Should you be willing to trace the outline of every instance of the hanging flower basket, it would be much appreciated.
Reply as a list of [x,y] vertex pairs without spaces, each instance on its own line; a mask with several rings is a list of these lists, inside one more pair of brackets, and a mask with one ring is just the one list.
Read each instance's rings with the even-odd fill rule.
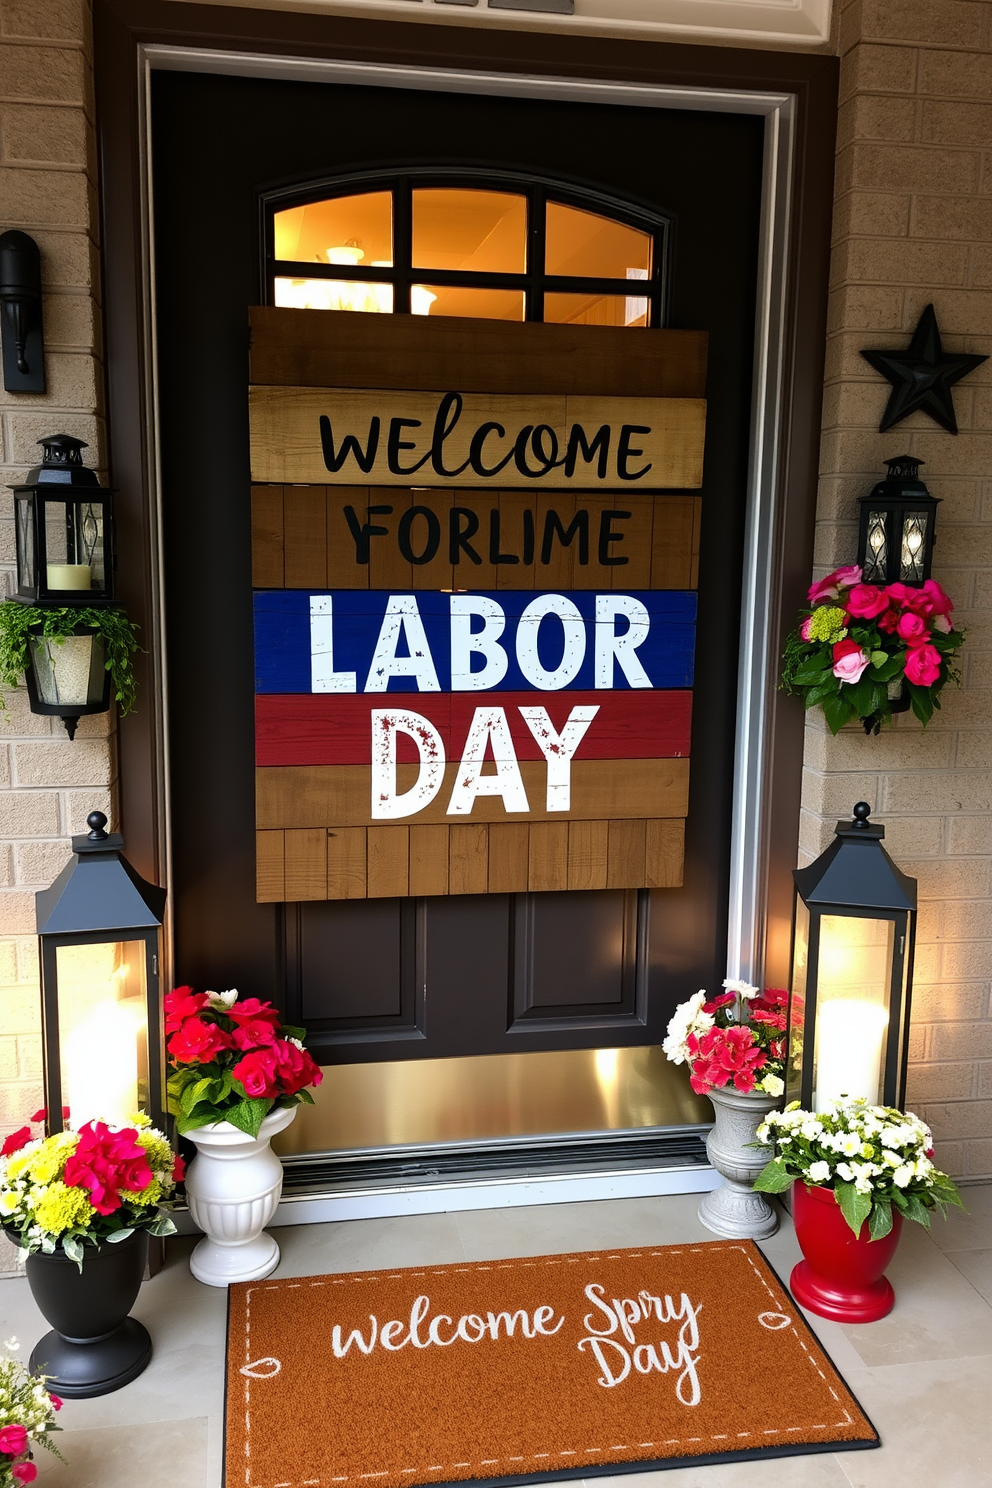
[[894,713],[911,709],[925,727],[940,704],[939,694],[949,680],[960,680],[953,659],[965,636],[951,624],[953,604],[938,582],[929,578],[920,588],[897,582],[884,587],[861,583],[862,569],[854,565],[836,571],[809,588],[809,606],[786,641],[781,685],[785,691],[801,697],[807,709],[820,705],[833,735],[851,720],[860,719],[867,734],[878,734],[883,724],[889,724]]

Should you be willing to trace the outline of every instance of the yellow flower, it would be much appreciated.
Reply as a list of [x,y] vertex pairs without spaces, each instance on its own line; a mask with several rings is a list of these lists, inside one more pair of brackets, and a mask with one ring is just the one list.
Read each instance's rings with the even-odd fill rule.
[[141,1112],[129,1113],[128,1120],[129,1125],[140,1130],[151,1126],[151,1118],[147,1113]]
[[70,1187],[59,1180],[51,1184],[39,1203],[35,1212],[36,1222],[50,1234],[58,1234],[80,1225],[85,1225],[95,1211],[82,1190]]
[[162,1197],[162,1184],[155,1178],[144,1190],[136,1191],[120,1190],[122,1197],[129,1203],[136,1206],[153,1206],[159,1203]]
[[809,640],[834,643],[846,636],[846,614],[842,609],[832,606],[821,606],[814,609],[810,617],[809,632]]
[[49,1183],[62,1173],[66,1160],[74,1150],[78,1142],[78,1134],[71,1132],[62,1132],[49,1137],[32,1155],[27,1170],[34,1181],[43,1184]]
[[6,1174],[6,1180],[12,1180],[23,1174],[28,1167],[37,1149],[18,1152],[7,1159]]
[[171,1171],[173,1164],[173,1156],[171,1148],[165,1137],[159,1132],[153,1129],[138,1131],[137,1141],[147,1155],[149,1164],[153,1170],[162,1170]]

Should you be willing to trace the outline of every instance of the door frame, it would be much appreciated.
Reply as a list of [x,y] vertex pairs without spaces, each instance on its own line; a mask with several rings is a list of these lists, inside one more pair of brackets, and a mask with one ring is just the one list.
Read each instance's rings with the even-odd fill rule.
[[119,494],[119,595],[141,627],[148,649],[140,664],[141,709],[120,724],[121,808],[129,854],[142,872],[171,888],[171,827],[195,831],[169,793],[156,357],[149,75],[159,69],[606,104],[758,114],[766,121],[741,624],[727,955],[728,975],[784,983],[788,970],[793,868],[797,852],[803,733],[803,710],[775,693],[781,640],[804,596],[811,562],[822,392],[838,66],[835,57],[505,32],[480,34],[463,27],[330,18],[151,0],[97,0],[94,10],[95,71],[105,278],[114,292],[104,296],[109,464]]

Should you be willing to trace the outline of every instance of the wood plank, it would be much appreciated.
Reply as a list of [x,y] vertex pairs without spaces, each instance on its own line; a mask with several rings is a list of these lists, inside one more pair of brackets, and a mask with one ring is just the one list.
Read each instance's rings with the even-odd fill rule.
[[284,556],[283,489],[281,485],[252,486],[251,504],[252,588],[282,588],[284,584]]
[[[354,826],[381,827],[370,815],[370,767],[358,765],[268,767],[256,770],[256,818],[259,829]],[[687,809],[689,761],[684,759],[578,760],[572,761],[570,820],[603,820],[684,817]],[[526,761],[519,766],[531,809],[523,820],[529,823],[561,819],[561,813],[546,811],[546,764]],[[459,763],[453,761],[446,766],[444,783],[434,800],[410,821],[414,824],[452,823],[446,812]],[[477,797],[471,815],[476,822],[508,820],[500,797]],[[418,766],[399,764],[396,785],[401,793],[412,788],[419,774]]]
[[[409,530],[406,535],[408,547],[416,561],[412,562],[411,588],[423,590],[449,590],[455,587],[450,551],[451,513],[453,493],[444,490],[412,488],[410,512],[408,518]],[[438,548],[433,557],[428,556],[436,540]],[[431,516],[435,519],[437,527],[430,521]]]
[[646,821],[644,886],[650,888],[673,888],[682,886],[684,866],[684,846],[685,820],[656,819]]
[[368,898],[405,896],[409,894],[409,826],[380,826],[369,827],[367,835],[367,854]]
[[256,900],[260,903],[285,902],[285,833],[281,830],[256,831]]
[[[538,587],[554,591],[566,591],[572,588],[573,570],[581,572],[584,566],[579,563],[583,527],[588,535],[588,518],[585,496],[578,498],[567,491],[550,498],[538,496],[535,571]],[[586,514],[584,520],[580,518],[578,527],[574,526],[578,504]]]
[[290,487],[284,488],[285,584],[286,588],[325,588],[327,581],[326,552],[327,548],[326,499],[322,487]]
[[454,894],[476,894],[488,892],[488,827],[481,822],[462,825],[453,825],[449,830],[449,893]]
[[699,532],[702,498],[689,496],[667,496],[655,498],[651,559],[651,587],[655,589],[696,589],[698,575]]
[[287,829],[285,836],[285,898],[287,902],[321,900],[327,898],[327,833],[325,827]]
[[518,564],[497,564],[496,589],[530,590],[540,586],[535,581],[535,558],[538,502],[535,493],[525,492],[501,491],[499,497],[501,551],[518,558]]
[[[433,434],[446,392],[396,389],[323,389],[311,386],[253,386],[248,389],[252,477],[254,481],[354,486],[363,472],[376,485],[409,489],[413,478],[440,487],[488,487],[485,471],[491,469],[492,489],[585,490],[688,488],[701,485],[706,412],[704,399],[660,398],[635,399],[611,396],[465,394],[440,457],[430,455]],[[565,460],[554,455],[568,448],[578,427],[585,430],[587,445],[604,425],[609,428],[607,458]],[[396,461],[387,432],[399,418],[407,421],[411,448],[403,452],[408,464]],[[486,425],[494,429],[477,469],[470,462],[477,434]],[[542,441],[545,464],[524,439],[539,426],[548,430]],[[333,439],[333,469],[325,458],[324,435]],[[630,437],[630,428],[646,430]]]
[[571,890],[591,890],[604,889],[607,884],[608,824],[604,821],[570,821],[569,827],[567,888]]
[[529,837],[528,870],[528,889],[532,892],[542,892],[563,890],[567,887],[568,871],[568,848],[569,822],[540,822],[531,826]]
[[[369,588],[373,590],[392,590],[407,591],[412,587],[414,566],[402,555],[397,539],[389,541],[372,537],[370,541]],[[378,526],[389,522],[391,530],[395,535],[414,499],[409,490],[396,490],[372,487],[369,492],[369,505],[392,508],[390,513],[375,513],[368,520]]]
[[635,888],[643,886],[645,873],[645,822],[641,820],[612,820],[608,825],[607,888]]
[[378,518],[369,515],[368,508],[374,502],[368,487],[333,487],[320,486],[325,498],[327,519],[326,551],[326,583],[328,588],[346,588],[367,589],[369,585],[369,565],[359,561],[356,540],[346,512],[349,508],[352,520],[360,530],[370,522],[376,522]]
[[442,824],[426,826],[411,826],[409,858],[410,866],[409,892],[411,896],[425,896],[446,895],[448,891],[449,853],[449,828]]
[[528,882],[528,850],[530,827],[524,822],[496,822],[489,826],[488,892],[493,893],[510,893],[526,891]]
[[704,397],[708,340],[705,332],[518,323],[458,318],[329,314],[271,307],[252,307],[250,311],[250,380],[254,383],[350,387],[394,386],[413,389],[441,386],[481,392],[605,392],[627,396]]
[[345,827],[326,831],[327,853],[327,899],[364,899],[367,895],[367,833],[364,827],[351,828]]

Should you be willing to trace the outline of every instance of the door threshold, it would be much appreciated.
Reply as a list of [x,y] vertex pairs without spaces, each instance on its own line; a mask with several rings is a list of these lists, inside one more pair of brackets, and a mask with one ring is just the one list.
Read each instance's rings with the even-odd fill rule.
[[[315,1154],[286,1161],[283,1195],[270,1227],[457,1211],[709,1192],[721,1179],[706,1159],[705,1140],[709,1127],[691,1126],[617,1135],[596,1133],[520,1141]],[[180,1233],[197,1233],[188,1211],[173,1215]]]

